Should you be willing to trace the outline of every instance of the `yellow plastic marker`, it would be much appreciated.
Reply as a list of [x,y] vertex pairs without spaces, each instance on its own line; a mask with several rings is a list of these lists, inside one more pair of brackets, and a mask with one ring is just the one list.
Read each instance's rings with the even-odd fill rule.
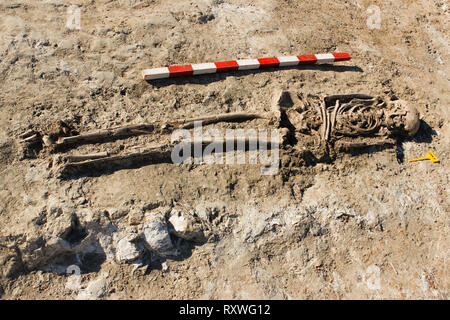
[[426,160],[430,160],[435,163],[441,161],[431,152],[427,152],[427,157],[420,158],[409,160],[411,162]]

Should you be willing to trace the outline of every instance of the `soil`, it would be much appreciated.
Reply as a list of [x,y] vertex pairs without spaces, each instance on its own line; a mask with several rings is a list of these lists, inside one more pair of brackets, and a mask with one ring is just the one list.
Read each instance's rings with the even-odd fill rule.
[[[449,207],[450,148],[449,103],[449,7],[445,1],[418,0],[380,1],[203,0],[199,1],[126,0],[110,1],[59,1],[3,0],[0,5],[0,126],[0,298],[5,299],[434,299],[448,299]],[[282,168],[277,175],[262,175],[259,165],[143,163],[120,169],[104,168],[93,174],[60,179],[53,174],[54,153],[42,146],[26,149],[19,136],[27,131],[48,132],[63,122],[75,132],[86,132],[123,125],[180,119],[227,112],[270,112],[273,94],[280,89],[321,96],[337,94],[363,93],[375,96],[386,95],[407,101],[420,112],[421,126],[415,137],[398,139],[392,148],[374,147],[352,154],[339,154],[336,159],[322,163],[297,163],[293,154],[282,153]],[[147,68],[225,60],[349,51],[353,60],[330,65],[233,72],[146,82],[140,72]],[[157,212],[169,220],[175,209],[184,214],[205,237],[201,241],[173,231],[168,221],[169,239],[180,253],[172,257],[145,248],[139,262],[117,261],[117,239],[138,241]],[[64,151],[68,154],[84,154],[109,150],[126,151],[160,142],[158,136],[144,135],[100,144],[84,144]],[[66,28],[70,4],[80,8],[81,29]],[[259,119],[243,124],[218,124],[221,129],[240,127],[263,129],[267,123]],[[441,162],[408,162],[432,151]],[[373,28],[375,6],[380,9],[380,28]]]

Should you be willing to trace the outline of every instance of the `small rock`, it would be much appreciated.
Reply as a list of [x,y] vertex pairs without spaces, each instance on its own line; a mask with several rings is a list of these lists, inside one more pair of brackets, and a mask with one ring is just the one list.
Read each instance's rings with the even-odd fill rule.
[[161,256],[165,257],[170,256],[174,256],[178,254],[178,251],[174,247],[169,234],[164,216],[160,213],[150,213],[147,224],[145,225],[143,234],[145,246],[150,250],[155,252]]
[[142,223],[144,219],[144,214],[142,210],[134,209],[130,211],[128,215],[128,220],[130,225],[138,225]]
[[381,226],[381,220],[379,216],[376,212],[371,210],[366,214],[362,221],[363,226],[367,227],[370,229],[377,228],[375,227]]
[[202,224],[196,219],[193,216],[179,211],[173,210],[169,219],[169,221],[173,227],[173,233],[177,236],[183,239],[190,241],[198,242],[202,242],[206,241],[205,236],[203,232]]
[[309,231],[313,236],[320,236],[324,233],[323,232],[321,225],[318,223],[312,223],[312,224]]
[[80,197],[75,200],[74,199],[74,204],[79,205],[85,204],[87,203],[87,199],[84,197],[82,196]]
[[123,238],[117,243],[116,252],[116,260],[120,263],[125,263],[133,261],[139,258],[142,252],[138,249],[134,243],[130,242],[127,238]]
[[90,282],[87,287],[78,294],[77,299],[80,300],[87,300],[96,299],[100,298],[104,296],[109,285],[107,281],[108,274],[104,272],[99,278],[95,280]]
[[112,220],[116,220],[121,218],[127,215],[128,214],[128,210],[126,209],[112,208],[108,208],[107,211],[109,215],[109,216]]
[[210,203],[201,203],[195,207],[195,211],[199,218],[200,218],[204,221],[208,221],[211,222],[215,219],[222,213],[224,212],[226,207],[226,203],[222,201],[218,201],[220,202]]
[[142,206],[142,210],[144,211],[148,211],[153,210],[161,206],[162,204],[161,202],[155,201],[157,202],[152,202],[146,203]]

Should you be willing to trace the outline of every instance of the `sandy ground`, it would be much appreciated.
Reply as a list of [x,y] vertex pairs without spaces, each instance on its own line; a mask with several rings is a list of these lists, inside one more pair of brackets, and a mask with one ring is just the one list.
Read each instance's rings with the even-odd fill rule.
[[[67,29],[68,2],[55,0],[39,1],[3,0],[0,4],[0,261],[0,296],[4,299],[72,299],[76,298],[129,299],[379,299],[448,299],[449,211],[449,46],[449,7],[445,1],[422,0],[374,1],[208,0],[196,1],[127,0],[70,1],[80,9],[80,29]],[[61,119],[81,132],[121,125],[236,111],[268,111],[274,90],[281,88],[305,94],[325,95],[360,92],[373,95],[390,94],[410,102],[421,112],[421,129],[415,137],[398,141],[396,149],[371,150],[357,155],[342,155],[331,163],[297,168],[288,175],[261,176],[259,165],[147,165],[64,180],[51,176],[52,155],[43,151],[25,158],[18,136],[29,129],[44,130]],[[94,249],[77,261],[39,261],[53,248],[46,236],[55,228],[50,214],[71,207],[83,222],[103,223],[103,212],[126,211],[109,222],[123,232],[136,229],[145,218],[132,210],[136,208],[159,209],[172,205],[208,218],[209,239],[201,243],[177,241],[182,254],[172,260],[151,255],[144,266],[117,263],[105,244],[100,240],[101,255]],[[334,66],[251,71],[149,82],[141,80],[141,69],[178,64],[327,52],[351,52],[353,60]],[[69,152],[80,153],[110,149],[124,150],[156,141],[142,136],[105,144],[85,145]],[[407,162],[432,150],[442,162]],[[66,274],[67,266],[76,264],[82,273],[77,279]],[[248,126],[262,127],[256,120]],[[397,161],[401,152],[405,161]]]

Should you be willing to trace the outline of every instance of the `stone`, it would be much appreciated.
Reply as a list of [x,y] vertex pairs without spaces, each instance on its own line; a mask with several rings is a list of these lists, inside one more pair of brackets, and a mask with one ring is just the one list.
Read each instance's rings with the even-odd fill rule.
[[142,252],[142,251],[137,248],[136,244],[130,241],[126,238],[122,238],[117,244],[116,251],[116,260],[120,263],[127,263],[136,260],[141,256]]
[[222,201],[217,201],[219,202],[209,203],[202,203],[198,204],[195,208],[195,211],[198,217],[202,219],[204,221],[210,222],[217,218],[220,214],[224,212],[226,207],[227,207],[226,203]]
[[138,225],[142,223],[143,223],[144,218],[144,214],[142,210],[137,209],[133,209],[129,212],[128,217],[128,221],[130,225]]
[[171,231],[177,236],[188,241],[201,242],[207,241],[203,232],[203,227],[199,220],[192,216],[192,215],[181,212],[182,211],[173,210],[169,219],[169,221],[172,227]]
[[105,295],[109,285],[108,280],[107,282],[108,274],[106,273],[102,273],[99,278],[90,282],[85,289],[80,292],[77,297],[77,300],[88,300],[101,298]]
[[164,262],[161,264],[161,268],[162,272],[169,272],[170,268],[168,264],[166,263],[168,262]]
[[117,208],[108,208],[106,211],[108,212],[109,216],[112,220],[116,220],[121,218],[127,215],[128,214],[128,210],[127,209]]
[[178,250],[175,249],[171,239],[168,231],[167,224],[164,217],[161,213],[150,213],[145,226],[144,225],[143,237],[145,246],[151,251],[152,251],[163,257],[174,256],[178,255]]
[[[155,209],[161,206],[162,206],[162,202],[156,201],[152,202],[150,202],[143,204],[142,209],[145,213],[145,211],[150,211]],[[160,209],[159,211],[161,211]]]

